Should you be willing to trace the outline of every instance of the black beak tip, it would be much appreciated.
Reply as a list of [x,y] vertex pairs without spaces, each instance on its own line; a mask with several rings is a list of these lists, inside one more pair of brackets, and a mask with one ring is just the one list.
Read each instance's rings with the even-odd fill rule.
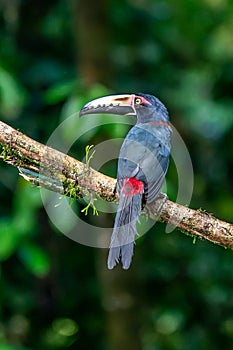
[[79,117],[83,117],[81,116],[88,114],[88,108],[84,106],[80,111],[79,113]]

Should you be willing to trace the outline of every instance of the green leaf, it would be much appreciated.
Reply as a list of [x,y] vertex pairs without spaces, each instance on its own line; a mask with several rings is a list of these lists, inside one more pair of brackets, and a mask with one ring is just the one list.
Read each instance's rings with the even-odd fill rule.
[[5,117],[9,119],[13,119],[16,118],[25,104],[27,99],[27,95],[25,90],[23,88],[15,79],[11,74],[2,68],[0,66],[0,111]]
[[15,227],[16,232],[21,236],[26,236],[32,233],[36,230],[37,226],[37,213],[38,209],[41,205],[41,199],[39,189],[33,188],[31,184],[27,182],[20,178],[17,189],[15,193],[14,202],[14,210],[13,223]]
[[17,246],[18,242],[17,237],[16,239],[15,233],[14,226],[10,220],[6,219],[5,219],[0,222],[0,260],[2,261],[8,259],[15,250]]
[[29,350],[29,348],[22,347],[20,346],[16,346],[8,344],[2,341],[0,341],[0,349],[3,350]]
[[49,272],[50,264],[48,255],[39,247],[35,245],[31,244],[24,244],[19,250],[19,255],[20,259],[28,270],[33,274],[37,276],[37,277],[41,277],[45,276]]
[[73,80],[70,80],[64,81],[59,84],[56,83],[56,84],[49,89],[47,91],[44,96],[45,100],[48,104],[55,104],[65,100],[68,96],[70,96],[74,88],[75,84],[75,80],[71,79]]

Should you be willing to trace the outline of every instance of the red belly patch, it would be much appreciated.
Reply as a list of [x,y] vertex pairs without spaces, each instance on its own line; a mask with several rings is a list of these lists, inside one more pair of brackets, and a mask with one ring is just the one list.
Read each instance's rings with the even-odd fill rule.
[[133,196],[137,194],[142,194],[143,192],[144,187],[144,183],[142,181],[138,180],[134,177],[132,178],[125,178],[123,182],[123,186],[121,191],[123,195],[127,197],[129,196]]

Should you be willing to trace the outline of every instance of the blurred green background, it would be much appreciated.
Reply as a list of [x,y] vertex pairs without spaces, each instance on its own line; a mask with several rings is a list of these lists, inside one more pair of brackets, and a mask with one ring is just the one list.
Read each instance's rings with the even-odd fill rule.
[[[233,79],[233,41],[232,2],[228,0],[162,0],[66,0],[0,0],[0,114],[2,120],[44,144],[55,128],[90,99],[110,93],[145,92],[158,96],[169,109],[172,122],[182,136],[189,150],[193,163],[195,178],[191,207],[205,209],[223,220],[232,222],[233,120],[232,83]],[[0,350],[52,349],[143,350],[207,350],[230,349],[233,345],[233,290],[232,252],[204,241],[196,241],[178,231],[166,235],[164,225],[157,223],[150,232],[137,242],[132,268],[127,272],[120,269],[106,271],[107,250],[86,247],[70,240],[56,229],[49,220],[43,208],[39,191],[19,177],[16,169],[0,162]],[[97,144],[109,138],[123,137],[128,129],[110,124],[98,128],[75,144],[71,152],[78,160],[84,157],[86,144]],[[177,183],[176,174],[171,165],[167,179],[170,198],[175,196]],[[112,163],[105,167],[108,174],[115,177],[116,164]],[[112,223],[113,219],[100,212],[99,220]],[[87,218],[92,222],[91,212]],[[65,136],[69,141],[69,131]]]

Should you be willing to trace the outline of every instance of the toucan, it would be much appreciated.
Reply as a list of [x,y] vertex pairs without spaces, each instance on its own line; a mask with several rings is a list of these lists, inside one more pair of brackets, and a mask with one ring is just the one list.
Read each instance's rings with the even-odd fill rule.
[[132,260],[137,230],[136,225],[143,205],[152,203],[159,195],[163,184],[168,167],[170,154],[172,129],[169,122],[169,115],[167,110],[163,103],[156,97],[148,94],[139,93],[137,94],[128,94],[112,95],[98,98],[86,104],[80,111],[80,115],[103,113],[131,116],[136,116],[136,123],[129,131],[124,140],[119,153],[116,190],[119,195],[119,203],[111,239],[107,265],[109,269],[113,269],[117,263],[121,262],[123,269],[129,269]]

